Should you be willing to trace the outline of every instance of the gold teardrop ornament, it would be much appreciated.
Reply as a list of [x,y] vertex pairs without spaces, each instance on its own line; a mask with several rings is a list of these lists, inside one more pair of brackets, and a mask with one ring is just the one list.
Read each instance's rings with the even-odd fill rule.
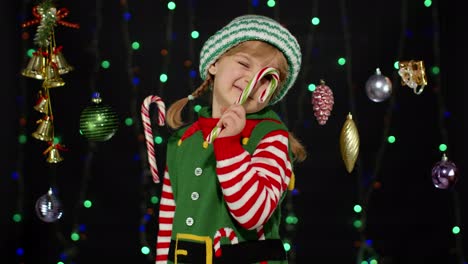
[[349,113],[343,126],[341,131],[340,138],[340,147],[342,158],[346,167],[346,169],[350,174],[354,168],[359,152],[359,147],[360,143],[358,130],[352,118],[351,112]]

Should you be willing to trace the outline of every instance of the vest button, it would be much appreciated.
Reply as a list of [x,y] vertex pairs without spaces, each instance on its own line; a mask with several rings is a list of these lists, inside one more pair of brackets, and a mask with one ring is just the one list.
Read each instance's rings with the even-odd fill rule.
[[188,217],[186,220],[186,225],[188,226],[192,226],[194,223],[194,221],[192,217]]
[[191,199],[194,200],[198,200],[199,198],[199,193],[197,192],[192,192],[191,195]]
[[194,172],[194,173],[196,176],[200,176],[202,174],[203,170],[200,168],[196,168]]

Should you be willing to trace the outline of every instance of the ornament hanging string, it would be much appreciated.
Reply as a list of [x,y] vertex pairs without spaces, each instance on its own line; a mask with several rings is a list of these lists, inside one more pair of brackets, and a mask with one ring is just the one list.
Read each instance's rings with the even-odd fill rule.
[[[279,82],[279,72],[275,68],[269,67],[265,67],[256,73],[254,77],[252,78],[235,103],[242,105],[248,99],[251,92],[258,82],[260,80],[267,75],[271,75],[272,77],[270,81],[269,85],[261,94],[258,99],[259,102],[262,103],[273,94],[277,87]],[[221,127],[215,126],[209,135],[206,137],[205,141],[208,143],[212,143],[223,129]]]
[[147,151],[148,160],[154,183],[160,183],[156,161],[154,146],[154,142],[149,111],[151,103],[155,103],[158,108],[158,125],[162,127],[165,123],[165,105],[161,98],[154,95],[150,95],[145,98],[141,106],[141,116],[144,128],[145,137],[146,141]]

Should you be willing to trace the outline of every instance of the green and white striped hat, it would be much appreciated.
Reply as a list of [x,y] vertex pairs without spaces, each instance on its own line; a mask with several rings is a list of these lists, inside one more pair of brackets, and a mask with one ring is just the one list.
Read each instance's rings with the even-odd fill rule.
[[294,83],[301,67],[301,52],[300,47],[296,39],[287,29],[271,18],[259,15],[244,15],[234,19],[225,26],[219,30],[206,41],[201,49],[200,58],[200,64],[199,69],[201,78],[206,79],[209,66],[216,62],[217,59],[228,50],[242,42],[252,40],[258,40],[266,42],[278,48],[283,53],[287,60],[289,67],[288,72],[288,76],[284,83],[283,87],[279,87],[280,91],[271,99],[269,104],[272,105],[281,100]]

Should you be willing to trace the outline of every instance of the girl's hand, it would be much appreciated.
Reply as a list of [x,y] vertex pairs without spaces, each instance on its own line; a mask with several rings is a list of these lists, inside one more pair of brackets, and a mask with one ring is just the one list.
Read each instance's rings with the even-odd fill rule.
[[219,137],[225,137],[237,135],[241,133],[244,128],[246,124],[246,112],[243,106],[237,104],[233,104],[223,112],[217,125],[217,126],[222,128],[222,130],[218,136]]

